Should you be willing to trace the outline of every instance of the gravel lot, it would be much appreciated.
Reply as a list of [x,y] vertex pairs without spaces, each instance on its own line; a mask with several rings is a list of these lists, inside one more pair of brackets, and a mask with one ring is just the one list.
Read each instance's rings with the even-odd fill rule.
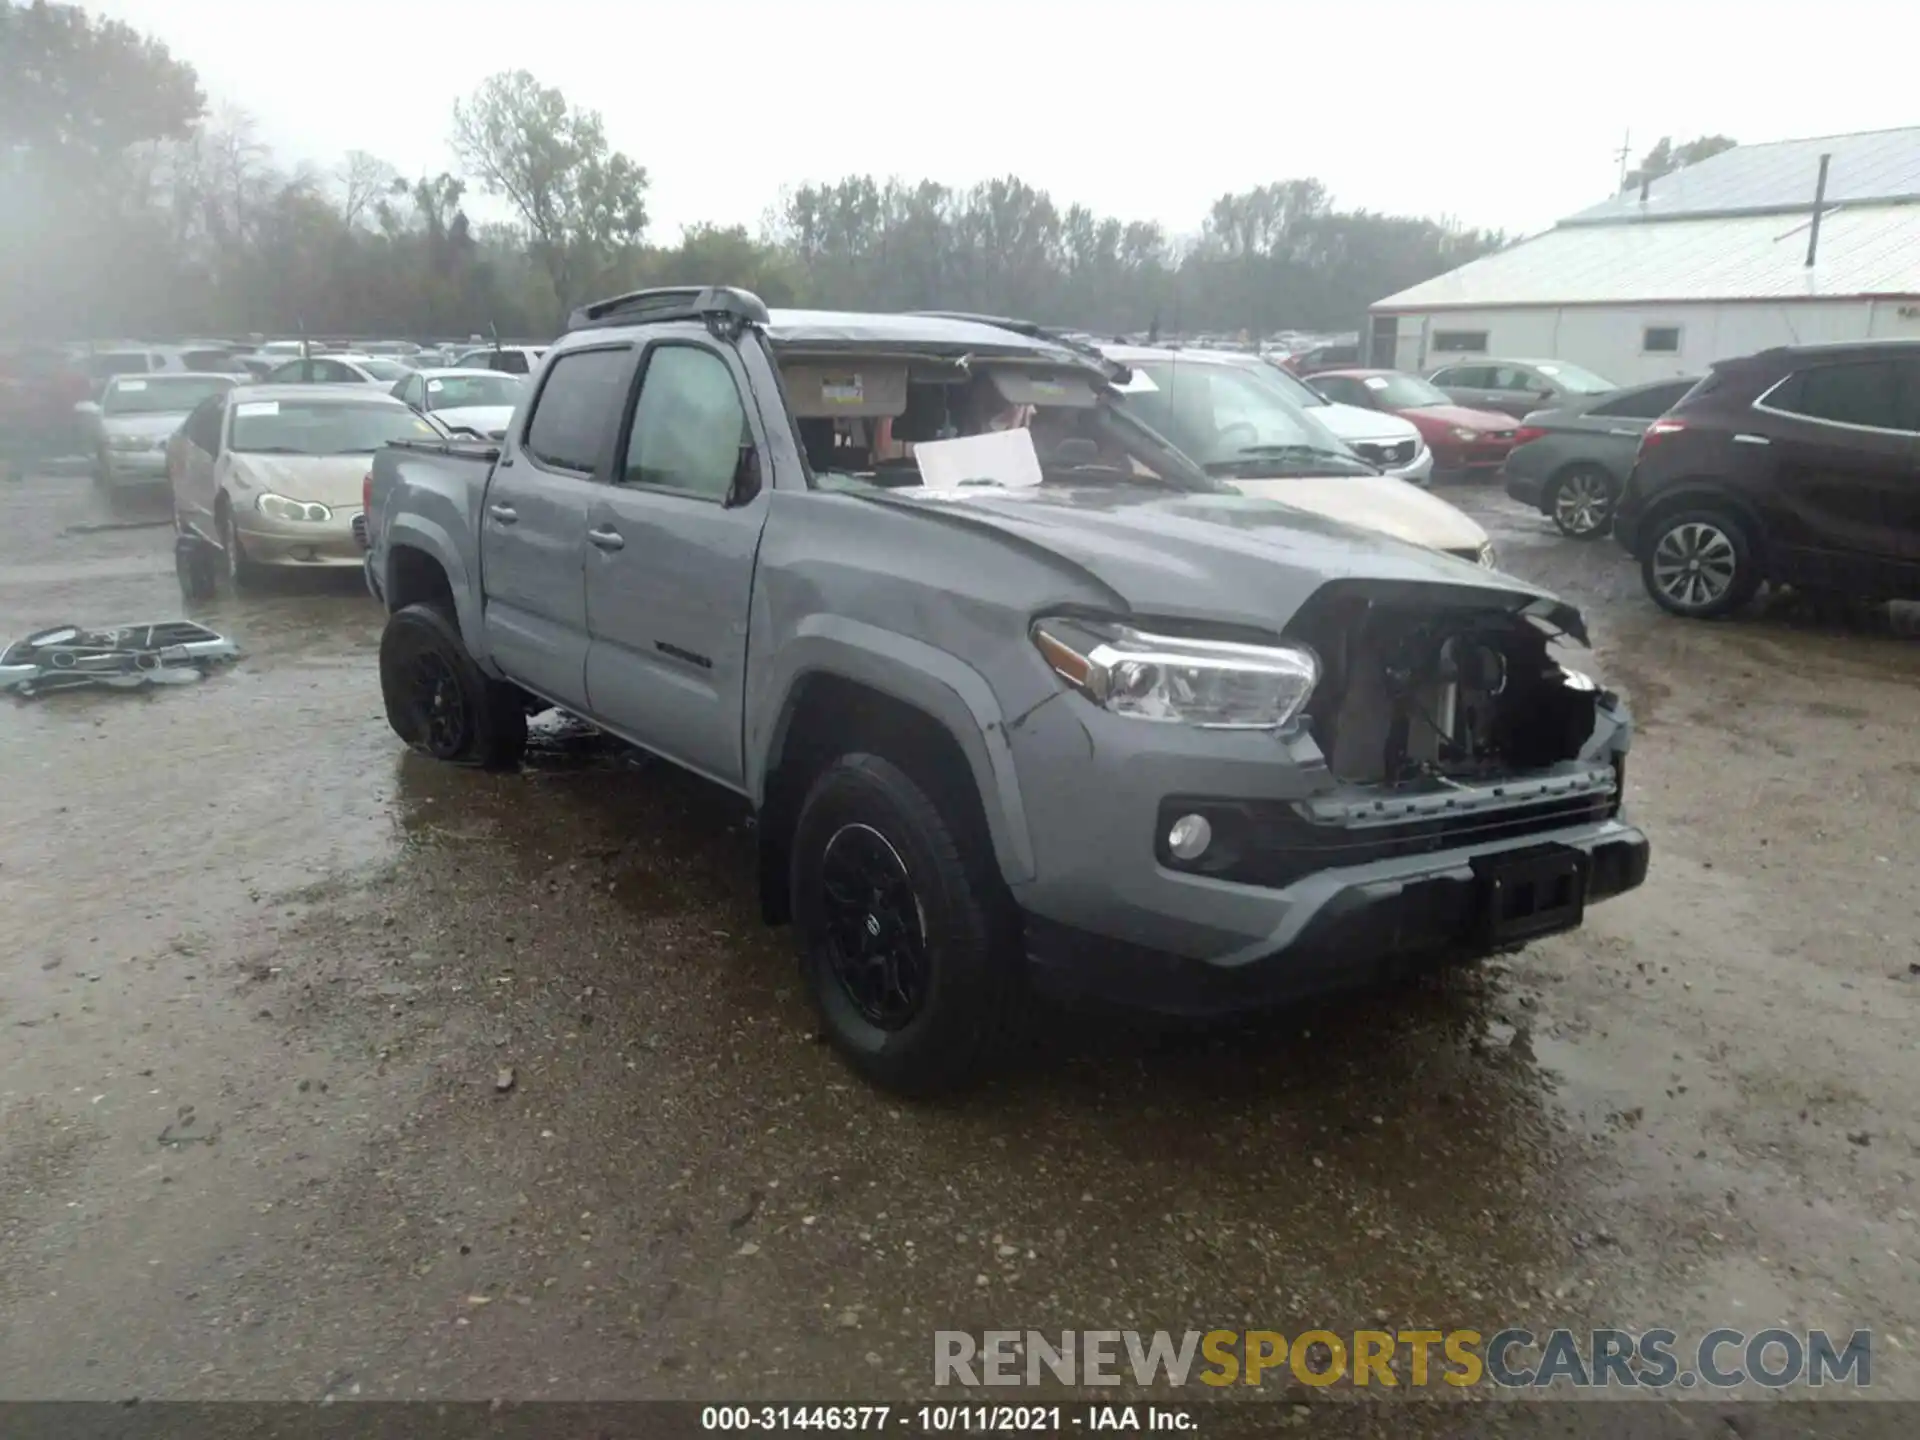
[[[684,776],[576,735],[549,733],[524,773],[499,777],[442,769],[404,754],[383,723],[372,656],[382,618],[353,575],[194,611],[244,644],[244,662],[198,686],[144,695],[75,692],[0,710],[0,1395],[52,1397],[888,1397],[928,1392],[934,1328],[1468,1326],[1873,1327],[1877,1393],[1918,1399],[1920,891],[1911,882],[1920,740],[1913,722],[1920,649],[1889,623],[1773,610],[1718,626],[1665,619],[1611,545],[1576,545],[1487,490],[1450,492],[1493,529],[1505,565],[1585,607],[1605,674],[1637,711],[1629,801],[1656,845],[1648,886],[1591,912],[1586,929],[1447,983],[1299,1012],[1238,1032],[1170,1038],[1063,1023],[1010,1075],[962,1104],[914,1108],[864,1090],[816,1040],[783,933],[757,928],[746,817]],[[75,529],[153,515],[107,508],[82,477],[0,479],[0,643],[51,623],[165,618],[181,612],[165,528]]]

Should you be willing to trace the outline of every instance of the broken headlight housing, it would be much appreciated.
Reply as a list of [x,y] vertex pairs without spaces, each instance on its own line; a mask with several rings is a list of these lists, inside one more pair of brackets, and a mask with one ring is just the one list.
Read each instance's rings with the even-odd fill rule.
[[331,511],[326,505],[300,501],[270,493],[264,493],[258,497],[257,508],[264,514],[271,518],[284,521],[320,523],[331,519]]
[[1320,675],[1319,661],[1310,649],[1292,644],[1260,644],[1149,633],[1119,623],[1052,617],[1034,623],[1030,637],[1052,670],[1091,701],[1116,714],[1147,720],[1222,729],[1275,729],[1295,717],[1308,700]]

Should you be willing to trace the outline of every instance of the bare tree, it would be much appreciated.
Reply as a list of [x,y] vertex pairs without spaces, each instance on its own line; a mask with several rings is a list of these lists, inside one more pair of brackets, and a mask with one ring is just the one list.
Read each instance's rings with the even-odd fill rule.
[[394,193],[395,182],[400,179],[397,170],[387,162],[365,151],[355,150],[348,152],[335,177],[339,190],[342,219],[349,228],[358,227],[362,221],[375,219],[374,208],[378,200]]

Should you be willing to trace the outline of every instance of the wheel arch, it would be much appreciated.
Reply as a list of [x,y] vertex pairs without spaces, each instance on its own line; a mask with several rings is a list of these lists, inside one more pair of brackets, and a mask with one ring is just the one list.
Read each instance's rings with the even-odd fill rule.
[[989,848],[1001,879],[1012,885],[1033,875],[1031,842],[1000,714],[986,681],[952,656],[896,635],[885,653],[817,635],[797,638],[788,647],[797,651],[763,711],[763,724],[748,724],[748,790],[759,814],[762,912],[772,924],[786,919],[786,847],[810,778],[834,756],[863,748],[895,761],[937,798],[952,802]]
[[1662,522],[1676,513],[1690,509],[1720,510],[1739,521],[1745,532],[1752,556],[1764,577],[1768,568],[1768,546],[1765,526],[1757,507],[1716,480],[1703,477],[1670,484],[1644,506],[1635,525],[1635,560],[1643,560]]
[[391,614],[407,604],[440,598],[451,603],[465,646],[485,673],[496,674],[484,642],[478,594],[460,550],[450,533],[435,520],[407,512],[396,515],[383,538],[381,564],[382,593]]

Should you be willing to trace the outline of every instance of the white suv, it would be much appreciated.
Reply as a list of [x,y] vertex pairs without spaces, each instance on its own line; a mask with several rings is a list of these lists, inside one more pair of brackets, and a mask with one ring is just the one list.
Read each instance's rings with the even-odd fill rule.
[[1415,425],[1401,417],[1330,400],[1273,360],[1256,360],[1270,377],[1278,380],[1297,403],[1364,458],[1394,477],[1426,488],[1432,481],[1433,457]]

